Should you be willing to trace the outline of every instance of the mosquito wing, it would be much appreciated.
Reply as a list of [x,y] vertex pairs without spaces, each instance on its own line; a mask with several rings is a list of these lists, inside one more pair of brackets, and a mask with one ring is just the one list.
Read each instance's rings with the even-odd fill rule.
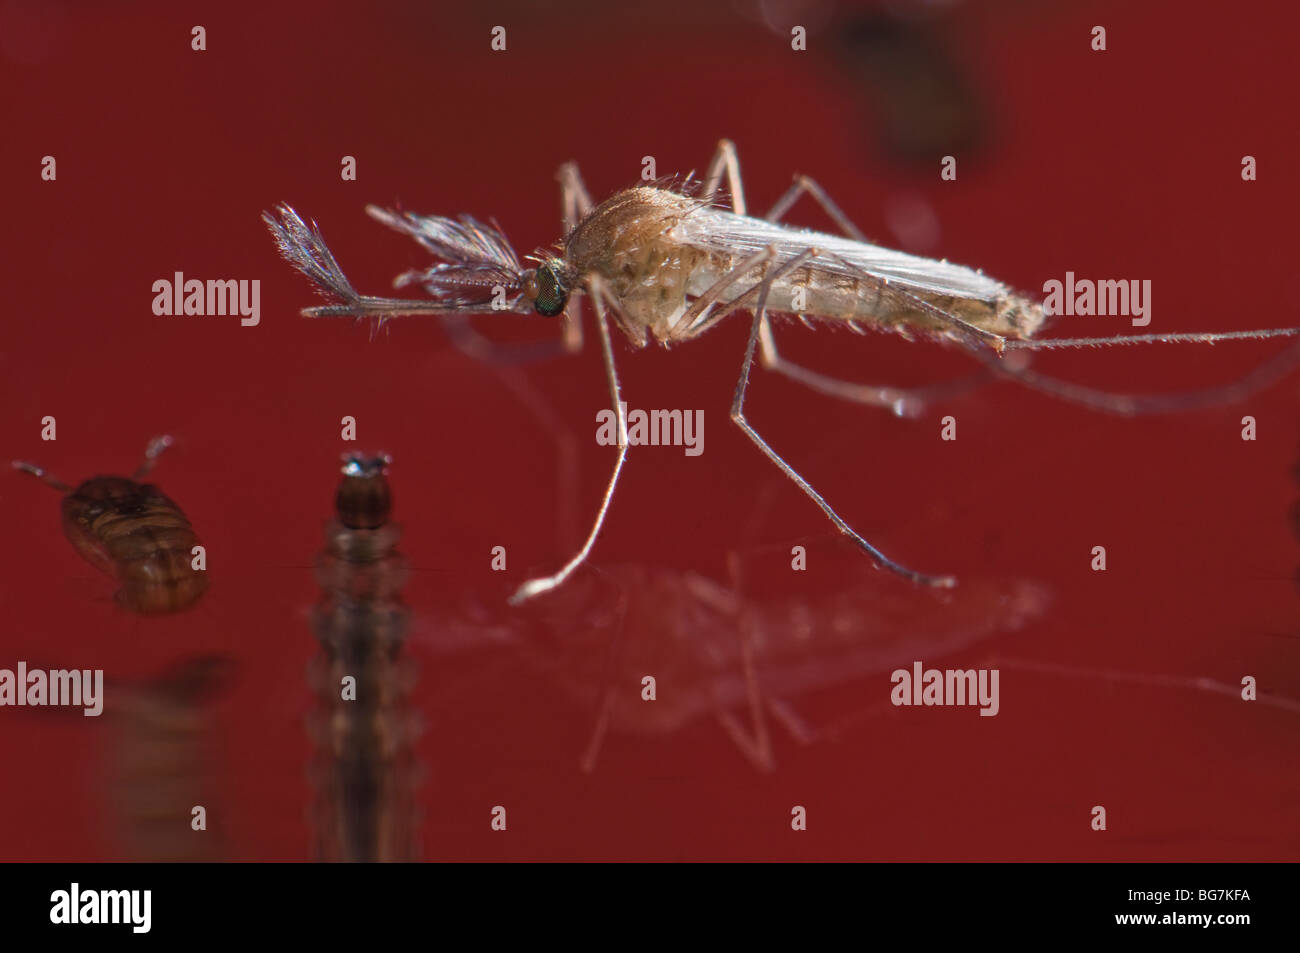
[[853,278],[861,270],[911,291],[925,294],[957,297],[992,303],[1004,300],[1014,290],[977,270],[945,261],[916,256],[848,238],[794,228],[709,207],[702,207],[684,216],[671,232],[672,239],[693,247],[743,258],[774,244],[778,251],[777,263],[787,261],[810,247],[817,247],[823,254],[814,259],[813,266],[827,272]]

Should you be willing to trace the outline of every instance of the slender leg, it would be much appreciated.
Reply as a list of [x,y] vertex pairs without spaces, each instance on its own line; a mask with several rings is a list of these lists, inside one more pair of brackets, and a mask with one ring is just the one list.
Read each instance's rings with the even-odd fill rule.
[[42,467],[33,463],[15,460],[11,462],[13,468],[29,474],[41,480],[53,489],[63,493],[70,492],[72,487],[68,484],[47,471]]
[[800,745],[810,745],[818,738],[818,732],[807,723],[788,703],[781,699],[768,696],[766,702],[769,710],[775,719],[781,723],[793,739]]
[[594,277],[591,282],[591,294],[601,345],[612,407],[618,423],[618,447],[616,461],[597,515],[585,543],[574,557],[553,575],[531,579],[522,584],[508,600],[513,606],[559,586],[586,560],[602,527],[625,460],[628,446],[625,416],[622,405],[618,378],[603,300],[605,292],[599,280]]
[[[579,222],[593,211],[594,204],[582,178],[575,162],[568,162],[561,167],[557,175],[562,191],[562,209],[565,238],[569,235]],[[563,316],[564,326],[562,338],[571,353],[581,351],[583,344],[580,305],[581,295],[573,295]]]
[[789,189],[775,204],[765,217],[767,221],[778,222],[803,194],[809,194],[847,236],[861,242],[868,242],[867,238],[829,196],[820,185],[808,176],[798,175]]
[[[1111,394],[1061,381],[1032,372],[998,373],[1060,397],[1110,412],[1124,414],[1160,413],[1211,405],[1234,400],[1270,383],[1300,359],[1300,352],[1287,351],[1283,361],[1266,363],[1242,380],[1218,387],[1194,390],[1172,395],[1139,395]],[[1300,335],[1300,328],[1277,328],[1236,332],[1180,333],[1074,339],[1006,341],[1005,350],[1034,351],[1141,343],[1211,343],[1239,339],[1259,339]],[[800,176],[768,213],[767,220],[776,222],[806,193],[852,238],[861,241],[868,240],[817,182],[806,176]]]
[[[498,365],[513,366],[539,362],[575,353],[582,349],[583,341],[580,322],[576,320],[572,322],[575,332],[569,332],[567,322],[560,338],[535,342],[504,344],[493,341],[472,327],[467,315],[443,315],[440,322],[451,343],[460,351],[477,360]],[[574,294],[566,311],[566,323],[569,311],[575,310],[578,296]]]
[[[925,387],[908,389],[862,384],[826,375],[783,358],[778,352],[769,320],[765,320],[759,339],[760,359],[764,367],[788,377],[826,395],[856,403],[887,408],[899,417],[917,417],[922,413],[927,403],[956,396],[984,385],[990,380],[990,371],[986,369],[960,378]],[[778,222],[804,194],[809,195],[848,236],[858,241],[868,241],[865,236],[815,180],[801,174],[767,214],[766,220]]]
[[[1259,339],[1300,334],[1300,329],[1271,329],[1237,332],[1123,336],[1107,338],[1030,341],[1012,341],[978,328],[932,304],[869,273],[855,268],[856,274],[910,309],[918,310],[951,328],[953,338],[963,345],[996,376],[1011,379],[1062,400],[1111,413],[1131,416],[1177,412],[1236,401],[1278,380],[1300,362],[1300,342],[1261,365],[1244,377],[1225,385],[1164,395],[1139,395],[1105,392],[1051,377],[1029,369],[1012,365],[1004,356],[1006,350],[1052,349],[1057,343],[1067,347],[1137,343],[1214,343],[1225,340]],[[827,394],[861,401],[862,395],[854,393],[855,385],[800,368],[800,373],[787,375]],[[911,409],[905,400],[894,411],[905,415]]]
[[[725,304],[721,310],[711,315],[696,327],[692,327],[693,322],[702,314],[716,304],[726,290],[750,272],[774,260],[776,252],[774,246],[768,246],[746,258],[738,265],[720,278],[702,294],[695,299],[673,326],[672,338],[676,343],[693,340],[742,307],[743,296]],[[752,297],[757,285],[748,292]]]
[[624,647],[626,643],[626,618],[629,596],[625,589],[620,589],[614,624],[613,640],[607,651],[605,679],[605,685],[590,740],[580,762],[581,772],[589,774],[594,771],[600,750],[611,721],[614,702],[618,688],[618,677],[620,673]]
[[[1233,403],[1273,384],[1292,370],[1300,360],[1300,342],[1264,362],[1242,377],[1223,385],[1166,394],[1128,394],[1103,391],[1029,370],[1008,367],[993,355],[977,352],[976,357],[987,365],[993,373],[1064,401],[1088,407],[1098,411],[1126,416],[1139,416],[1181,412]],[[1009,348],[1020,342],[1009,342]],[[1050,340],[1041,343],[1051,344]]]
[[[562,317],[563,329],[558,339],[520,344],[499,344],[474,329],[467,314],[443,315],[442,326],[449,339],[458,350],[480,361],[502,365],[515,365],[537,362],[580,352],[584,345],[580,306],[582,294],[574,292]],[[557,179],[561,185],[562,211],[566,236],[592,208],[592,202],[575,163],[567,163],[558,170]]]
[[[1186,689],[1221,695],[1240,702],[1242,689],[1240,684],[1225,683],[1203,676],[1151,674],[1070,667],[1055,663],[1016,658],[998,658],[993,662],[997,668],[1007,668],[1070,677],[1094,679],[1162,688]],[[1300,701],[1280,695],[1264,693],[1256,696],[1256,703],[1300,714]]]
[[745,605],[741,595],[742,588],[739,563],[733,550],[728,555],[728,569],[736,601],[735,621],[750,717],[751,732],[747,732],[731,712],[719,706],[716,715],[723,728],[742,751],[761,772],[769,773],[776,767],[764,712],[764,699],[759,685],[755,656],[754,628],[757,624],[753,609]]
[[746,205],[736,149],[733,142],[724,138],[719,143],[707,170],[701,197],[710,202],[715,199],[721,179],[725,173],[730,192],[733,211],[739,215],[746,215]]
[[1088,348],[1092,347],[1157,343],[1200,343],[1211,344],[1234,340],[1261,340],[1282,337],[1300,337],[1300,327],[1283,327],[1224,332],[1180,332],[1134,335],[1119,335],[1107,337],[1061,339],[1036,339],[1005,342],[999,350],[1003,348],[1017,350],[1054,350]]
[[[494,342],[474,329],[465,315],[450,315],[443,318],[443,327],[452,343],[462,352],[480,360],[509,364],[529,363],[580,352],[584,345],[581,317],[581,294],[574,293],[562,317],[562,332],[559,340],[510,345],[504,345]],[[564,163],[556,174],[561,187],[561,201],[565,235],[569,234],[579,221],[592,211],[593,204],[575,162]]]
[[770,275],[760,284],[758,302],[731,410],[731,418],[772,462],[788,476],[824,513],[842,534],[846,535],[881,567],[915,583],[939,587],[953,587],[957,580],[951,576],[934,576],[918,572],[891,560],[850,527],[811,485],[774,451],[766,441],[749,423],[744,413],[744,401],[760,330],[764,319],[767,293],[773,279]]
[[138,479],[149,473],[162,453],[174,445],[174,439],[166,434],[152,438],[146,448],[143,460],[133,475],[133,479]]
[[[748,636],[752,651],[757,655],[760,647],[752,634],[761,622],[761,613],[756,613],[746,600],[742,566],[742,557],[736,549],[727,552],[727,568],[732,587],[724,602],[712,600],[719,610],[733,614],[740,620],[743,613],[747,613],[750,627]],[[788,702],[768,692],[761,692],[761,701],[766,711],[782,726],[796,743],[806,746],[814,741],[818,734],[794,709]],[[745,554],[777,551],[788,552],[788,543],[778,543],[745,548]],[[760,731],[756,726],[755,734],[767,734],[765,725]],[[753,719],[757,726],[761,714]],[[716,584],[710,584],[716,589]]]
[[805,385],[811,389],[835,398],[861,404],[886,408],[899,417],[916,418],[922,414],[927,404],[960,395],[976,389],[988,383],[993,375],[985,371],[919,388],[900,388],[863,384],[832,377],[786,360],[777,351],[769,329],[765,328],[766,333],[760,333],[760,360],[766,368]]

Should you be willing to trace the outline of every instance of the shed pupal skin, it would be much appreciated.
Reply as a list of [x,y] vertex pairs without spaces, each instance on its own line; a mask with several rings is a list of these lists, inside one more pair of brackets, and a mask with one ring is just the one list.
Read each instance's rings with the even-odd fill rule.
[[188,609],[201,597],[210,585],[206,571],[192,568],[193,548],[201,544],[187,517],[177,504],[163,494],[156,486],[117,476],[98,476],[85,481],[62,499],[62,531],[77,551],[91,564],[118,579],[121,587],[114,598],[125,608],[143,615],[161,615]]

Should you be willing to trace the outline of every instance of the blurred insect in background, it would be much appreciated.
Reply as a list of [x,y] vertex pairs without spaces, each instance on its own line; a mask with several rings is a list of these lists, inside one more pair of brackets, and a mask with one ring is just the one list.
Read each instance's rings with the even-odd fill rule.
[[[508,312],[561,318],[563,331],[555,352],[579,350],[583,341],[577,301],[587,294],[594,308],[613,413],[617,418],[618,452],[599,510],[582,547],[558,572],[524,582],[509,599],[514,605],[562,585],[588,557],[602,526],[627,454],[627,424],[608,326],[611,319],[637,349],[653,339],[665,347],[692,341],[735,311],[752,311],[753,320],[729,416],[762,452],[821,509],[828,519],[879,566],[917,584],[947,588],[956,584],[954,576],[926,574],[896,563],[854,530],[806,480],[749,423],[743,406],[756,351],[765,367],[830,396],[916,416],[937,389],[904,390],[836,379],[790,362],[777,352],[770,312],[791,315],[810,327],[828,321],[862,334],[871,329],[923,335],[967,348],[983,363],[985,374],[1010,378],[1061,399],[1118,414],[1167,412],[1234,398],[1272,381],[1293,364],[1295,347],[1236,383],[1211,390],[1173,396],[1109,394],[1054,379],[999,358],[1005,351],[1159,342],[1208,342],[1297,335],[1300,328],[1031,341],[1049,320],[1042,305],[974,269],[871,245],[815,181],[800,175],[764,218],[748,217],[735,147],[724,139],[714,153],[698,196],[663,184],[626,189],[595,206],[573,162],[560,169],[565,233],[558,251],[541,251],[525,270],[502,231],[467,216],[456,219],[367,208],[373,218],[412,237],[444,263],[398,277],[396,285],[421,283],[431,300],[364,297],[353,288],[314,223],[309,227],[289,205],[263,216],[283,256],[335,304],[303,309],[306,317],[435,315],[458,320],[471,313]],[[778,222],[805,193],[817,202],[848,237],[798,230]],[[724,178],[734,211],[716,207]],[[453,323],[462,340],[468,329]]]
[[416,678],[411,663],[398,658],[410,617],[399,596],[409,570],[405,558],[395,551],[401,530],[389,520],[393,501],[386,473],[391,459],[383,454],[373,457],[346,454],[335,502],[336,516],[326,527],[326,547],[316,559],[316,577],[324,592],[321,600],[312,610],[311,627],[322,648],[309,665],[308,679],[318,703],[307,724],[316,752],[310,771],[314,792],[312,814],[317,859],[335,862],[417,860],[415,790],[421,773],[412,748],[421,726],[407,703]]
[[[197,654],[175,661],[158,674],[144,679],[108,678],[104,681],[102,718],[85,719],[82,708],[55,706],[26,709],[39,718],[58,718],[97,731],[102,761],[90,789],[101,810],[113,860],[136,862],[209,862],[227,859],[229,852],[221,778],[218,723],[214,708],[234,685],[238,666],[232,657],[222,654]],[[204,825],[195,827],[197,807],[204,808]]]
[[116,578],[121,585],[114,598],[123,608],[144,615],[158,615],[181,611],[195,604],[210,585],[206,569],[194,568],[199,539],[181,508],[153,485],[137,482],[151,471],[159,455],[174,443],[170,436],[159,436],[149,442],[143,460],[131,478],[115,476],[95,476],[74,488],[36,464],[14,460],[13,466],[40,479],[65,495],[61,505],[63,533],[87,561]]
[[[206,655],[185,659],[149,681],[109,685],[107,709],[113,727],[108,786],[117,836],[128,860],[145,862],[218,861],[228,853],[217,780],[216,723],[210,708],[232,685],[236,664],[224,655]],[[194,807],[204,807],[207,829],[194,830]]]

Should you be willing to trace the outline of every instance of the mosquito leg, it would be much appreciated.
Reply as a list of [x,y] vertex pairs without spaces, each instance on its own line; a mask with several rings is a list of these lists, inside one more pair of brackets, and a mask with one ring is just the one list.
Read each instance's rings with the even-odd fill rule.
[[621,589],[616,610],[613,639],[607,651],[605,685],[590,740],[580,762],[581,772],[589,774],[594,771],[600,750],[611,721],[614,702],[618,688],[618,676],[620,672],[624,646],[626,642],[626,618],[629,596],[625,589]]
[[768,322],[760,332],[760,361],[764,367],[798,382],[816,391],[839,399],[861,404],[886,408],[899,417],[915,418],[922,414],[927,404],[963,394],[986,385],[994,376],[991,370],[984,370],[955,379],[917,388],[901,388],[864,384],[833,377],[787,360],[778,353]]
[[[581,177],[576,162],[567,162],[556,173],[561,186],[562,211],[565,237],[573,230],[581,219],[586,217],[594,209],[594,203]],[[581,350],[583,345],[580,305],[580,295],[571,296],[569,307],[564,312],[562,338],[571,353]]]
[[737,153],[733,142],[726,139],[720,140],[706,172],[701,198],[712,202],[715,198],[722,178],[725,173],[731,199],[732,211],[739,215],[747,215],[746,206]]
[[441,322],[444,331],[456,350],[485,363],[512,366],[540,362],[576,353],[584,347],[580,321],[575,318],[572,322],[573,331],[569,332],[568,313],[576,310],[578,295],[573,295],[566,311],[566,326],[560,338],[526,343],[502,344],[494,341],[472,328],[467,315],[442,315]]
[[[562,331],[559,340],[509,345],[498,344],[475,330],[465,315],[446,316],[443,320],[444,331],[457,349],[479,360],[507,364],[529,363],[580,352],[584,345],[580,306],[581,294],[574,293],[562,316]],[[565,234],[569,233],[593,208],[593,203],[575,162],[567,162],[556,172],[561,188],[561,200]]]
[[731,418],[772,462],[803,491],[824,513],[842,534],[846,535],[881,567],[915,583],[939,587],[953,587],[957,580],[951,576],[933,576],[913,570],[891,560],[854,530],[797,471],[779,456],[747,420],[744,411],[744,402],[760,330],[764,319],[767,295],[772,279],[770,275],[761,283],[756,310],[731,410]]
[[728,273],[720,278],[702,294],[695,299],[674,325],[673,341],[686,341],[694,339],[740,308],[743,296],[725,304],[723,308],[696,327],[690,327],[696,319],[720,300],[724,292],[748,273],[770,262],[775,256],[775,247],[769,246],[745,259]]
[[1099,411],[1126,416],[1137,416],[1181,412],[1233,403],[1271,385],[1289,373],[1300,360],[1300,343],[1297,343],[1261,364],[1239,379],[1222,385],[1167,394],[1127,394],[1102,391],[1026,369],[1016,369],[1004,366],[998,358],[986,353],[976,352],[976,356],[995,374],[1015,381],[1029,388],[1071,403],[1082,405]]
[[592,279],[592,302],[596,315],[596,325],[599,333],[611,402],[618,424],[618,445],[616,461],[608,483],[597,515],[586,540],[576,555],[553,575],[531,579],[522,584],[508,600],[510,604],[515,605],[558,587],[586,560],[602,527],[625,460],[628,446],[625,414],[621,402],[619,382],[614,359],[611,339],[603,303],[604,290],[598,279]]
[[[786,360],[778,353],[769,320],[765,322],[760,338],[760,359],[764,367],[797,381],[812,389],[836,398],[863,404],[888,408],[899,417],[917,417],[928,403],[956,396],[979,388],[989,382],[991,375],[987,369],[952,380],[921,388],[906,389],[865,385],[829,376]],[[768,212],[766,220],[778,223],[803,194],[811,197],[845,234],[858,241],[867,242],[867,238],[814,179],[800,174],[787,191]]]
[[41,480],[53,489],[63,493],[70,492],[72,487],[68,484],[47,471],[42,467],[33,463],[17,460],[10,462],[13,468],[29,474]]
[[869,242],[866,237],[821,187],[821,186],[808,176],[798,175],[789,189],[774,205],[765,217],[767,221],[778,222],[803,194],[808,194],[848,236],[860,242]]
[[[1238,339],[1258,339],[1300,335],[1300,328],[1273,328],[1235,332],[1178,333],[1096,338],[992,342],[995,350],[1011,349],[1029,351],[1097,346],[1115,344],[1154,343],[1210,343]],[[809,194],[846,234],[858,241],[867,241],[864,235],[829,196],[821,186],[809,177],[801,175],[769,211],[766,220],[778,222],[803,194]]]
[[576,226],[579,220],[591,212],[594,207],[594,203],[582,179],[576,162],[569,161],[563,164],[557,172],[557,180],[561,183],[564,224],[566,234]]
[[[1071,667],[1055,663],[1013,658],[997,658],[994,663],[1000,668],[1007,668],[1068,677],[1093,679],[1161,688],[1184,689],[1220,695],[1240,701],[1242,689],[1240,684],[1225,683],[1203,676],[1152,674]],[[1300,714],[1300,701],[1280,695],[1264,693],[1256,695],[1256,703]]]
[[750,717],[751,731],[747,733],[732,713],[720,707],[716,714],[723,727],[742,750],[761,771],[768,773],[774,769],[775,764],[764,712],[763,696],[759,685],[755,657],[755,642],[754,631],[757,624],[753,610],[744,604],[739,559],[733,550],[728,555],[727,563],[731,584],[736,597],[736,611],[734,616]]
[[788,703],[781,699],[768,696],[766,702],[769,710],[775,719],[780,722],[793,739],[799,744],[804,746],[812,744],[818,737],[818,732],[807,723]]
[[133,479],[138,479],[149,473],[162,453],[174,445],[174,439],[166,434],[152,438],[146,448],[142,462],[133,475]]
[[[732,193],[733,210],[738,214],[746,214],[742,182],[734,143],[725,139],[720,141],[705,178],[702,198],[713,200],[724,173]],[[873,275],[866,275],[880,290],[905,299],[910,307],[929,314],[961,336],[967,336],[1000,352],[1005,342],[1000,336],[979,328],[934,306],[920,298],[894,287]],[[739,278],[748,260],[697,299],[677,323],[677,327],[686,328],[735,280]],[[819,186],[807,178],[812,187],[802,186],[820,202],[824,200],[823,207],[856,237],[862,235],[834,204]],[[688,340],[704,332],[726,316],[724,312],[713,316],[679,340]],[[738,304],[732,303],[727,312],[737,310]],[[787,208],[798,195],[797,191],[787,204]]]

